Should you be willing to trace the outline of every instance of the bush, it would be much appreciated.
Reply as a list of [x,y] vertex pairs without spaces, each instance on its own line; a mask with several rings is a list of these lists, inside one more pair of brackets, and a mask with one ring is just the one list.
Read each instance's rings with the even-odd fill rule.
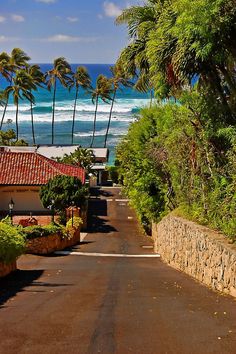
[[[65,223],[65,212],[67,208],[73,205],[82,208],[86,205],[88,194],[88,188],[82,184],[82,182],[76,177],[67,176],[63,175],[59,175],[49,180],[47,184],[41,187],[40,192],[40,198],[42,203],[45,208],[51,208],[60,214],[61,222]],[[54,200],[54,204],[52,206],[52,200]]]
[[113,183],[118,184],[119,182],[119,175],[118,171],[119,167],[117,166],[107,166],[106,169],[108,172],[109,179],[112,180]]
[[125,190],[144,228],[147,229],[151,226],[151,222],[160,220],[166,213],[178,207],[186,215],[193,220],[218,230],[235,240],[236,230],[235,212],[236,204],[236,127],[226,125],[220,110],[206,102],[203,96],[193,91],[189,93],[184,93],[178,103],[169,102],[141,110],[139,120],[132,124],[127,134],[117,149],[117,157],[120,164],[119,171],[123,180]]
[[26,228],[22,228],[22,232],[28,240],[40,237],[51,236],[49,235],[58,234],[62,236],[62,237],[66,236],[66,231],[64,226],[57,224],[48,224],[50,225],[42,226],[37,226],[39,225],[24,227]]
[[6,223],[0,222],[0,261],[7,264],[12,262],[24,252],[25,246],[25,240],[24,236],[20,233],[18,229]]
[[82,218],[78,217],[73,217],[73,226],[72,225],[72,218],[69,219],[66,224],[66,229],[69,229],[73,227],[75,228],[77,229],[78,228],[83,224],[83,222]]
[[82,218],[78,217],[73,217],[73,227],[72,224],[72,218],[69,219],[66,224],[66,230],[67,236],[68,238],[72,238],[75,234],[78,228],[79,230],[80,226],[84,223],[83,222]]

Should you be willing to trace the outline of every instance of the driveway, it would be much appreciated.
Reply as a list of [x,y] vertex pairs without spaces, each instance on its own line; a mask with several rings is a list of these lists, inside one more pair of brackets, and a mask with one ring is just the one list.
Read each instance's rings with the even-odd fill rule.
[[[115,353],[124,354],[236,354],[236,303],[234,299],[214,292],[184,274],[173,269],[162,262],[160,258],[144,257],[154,255],[151,240],[141,234],[134,214],[127,205],[127,201],[116,188],[94,189],[90,202],[89,228],[82,243],[65,253],[44,257],[28,255],[22,256],[18,262],[19,270],[13,275],[0,281],[0,354],[46,353],[55,354],[65,353],[92,354],[98,353],[109,354]],[[123,257],[124,254],[143,257]]]

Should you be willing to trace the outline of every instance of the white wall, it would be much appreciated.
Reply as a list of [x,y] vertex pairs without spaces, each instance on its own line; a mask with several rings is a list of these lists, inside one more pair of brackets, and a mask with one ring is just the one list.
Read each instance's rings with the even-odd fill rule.
[[14,203],[14,211],[25,211],[23,210],[32,211],[41,211],[45,210],[42,205],[39,196],[39,191],[40,187],[35,187],[31,186],[27,187],[17,186],[10,186],[6,187],[0,187],[0,211],[8,211],[9,209],[9,203],[11,199],[11,197]]

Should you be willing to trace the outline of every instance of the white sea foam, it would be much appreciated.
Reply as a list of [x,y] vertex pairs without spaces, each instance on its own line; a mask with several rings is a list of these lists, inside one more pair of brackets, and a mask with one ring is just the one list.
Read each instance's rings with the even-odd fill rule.
[[[112,118],[112,122],[113,121],[132,122],[134,120],[134,116],[130,113],[124,114],[125,113],[121,114],[113,114]],[[55,121],[57,122],[61,122],[72,121],[72,114],[69,112],[64,112],[63,114],[59,112],[55,112]],[[34,122],[43,123],[52,121],[52,115],[53,114],[49,113],[42,114],[44,113],[40,114],[34,114]],[[94,118],[94,115],[87,112],[86,114],[76,116],[76,122],[93,122]],[[27,122],[31,121],[31,115],[29,114],[25,114],[25,112],[20,112],[18,118],[19,122]],[[98,113],[97,117],[97,121],[108,121],[109,116],[108,114],[104,114]],[[7,112],[6,116],[5,117],[5,122],[9,119],[11,119],[14,123],[15,119],[15,115],[14,112]]]
[[[114,104],[113,113],[127,113],[132,112],[136,109],[138,109],[147,105],[149,101],[148,99],[118,99]],[[94,113],[95,106],[93,105],[91,101],[87,100],[82,100],[78,103],[76,112]],[[60,101],[56,103],[55,112],[73,112],[73,101]],[[110,113],[110,105],[102,102],[98,107],[98,113]],[[51,102],[40,102],[35,106],[36,110],[45,109],[50,109],[52,106]],[[19,105],[19,112],[30,112],[30,106],[25,103]],[[7,108],[7,112],[14,112],[15,114],[16,109],[13,104],[9,104]],[[0,112],[2,112],[4,108],[0,106]],[[42,114],[47,114],[47,112],[42,112]]]
[[[118,129],[112,128],[109,131],[109,135],[116,136],[122,136],[126,134],[127,133],[127,129],[123,129],[117,128]],[[74,136],[77,137],[89,137],[93,135],[93,131],[88,131],[90,132],[78,132],[74,133]],[[105,136],[107,130],[103,129],[95,132],[95,136],[97,137],[101,136]]]

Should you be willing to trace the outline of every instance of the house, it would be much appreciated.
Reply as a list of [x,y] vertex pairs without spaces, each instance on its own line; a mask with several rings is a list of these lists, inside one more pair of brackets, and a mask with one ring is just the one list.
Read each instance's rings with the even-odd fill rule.
[[[108,175],[106,169],[106,165],[108,161],[109,157],[109,150],[106,148],[89,148],[93,153],[95,157],[95,162],[92,168],[93,173],[97,177],[91,176],[90,181],[90,186],[94,186],[101,185],[106,182]],[[36,151],[41,154],[47,157],[51,158],[62,157],[66,154],[70,155],[72,152],[81,147],[78,145],[38,145]]]
[[[3,150],[8,150],[14,152],[26,152],[28,151],[35,152],[46,157],[50,159],[52,158],[54,159],[58,157],[62,158],[66,154],[70,155],[72,153],[77,149],[80,148],[80,145],[38,145],[33,147],[25,146],[18,146],[0,147],[0,151]],[[106,164],[107,165],[109,157],[109,149],[105,148],[89,148],[93,153],[95,157],[95,162],[92,168],[93,172],[96,177],[91,176],[90,181],[90,186],[94,186],[101,185],[106,182],[107,178]]]
[[32,149],[27,149],[19,151],[14,151],[10,148],[5,148],[0,150],[0,212],[5,215],[8,211],[11,198],[14,202],[14,213],[21,215],[29,215],[30,211],[36,215],[37,213],[48,212],[42,205],[39,196],[39,191],[41,186],[46,184],[50,179],[58,175],[64,175],[78,177],[85,184],[85,172],[83,168],[62,163],[57,162],[39,154]]

